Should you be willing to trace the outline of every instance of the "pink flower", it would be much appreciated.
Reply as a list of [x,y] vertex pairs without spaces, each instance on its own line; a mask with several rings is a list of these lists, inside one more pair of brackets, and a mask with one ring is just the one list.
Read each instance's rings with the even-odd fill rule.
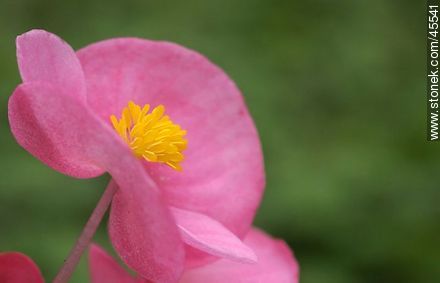
[[44,283],[44,280],[38,267],[30,258],[23,254],[18,252],[7,252],[3,253],[0,253],[0,283]]
[[[258,229],[252,229],[243,241],[254,249],[259,259],[258,263],[254,264],[244,264],[224,259],[199,267],[191,269],[186,269],[182,277],[178,282],[183,283],[222,283],[226,282],[241,283],[250,282],[287,283],[297,283],[299,276],[299,268],[297,263],[291,252],[286,244],[279,240],[275,240]],[[92,283],[145,283],[149,281],[139,278],[133,277],[102,249],[96,245],[92,245],[89,254],[89,264]]]
[[[249,229],[262,194],[264,185],[264,173],[261,150],[257,133],[239,90],[223,71],[197,53],[172,43],[151,41],[133,38],[112,39],[93,44],[75,53],[69,45],[53,34],[40,30],[34,30],[17,37],[17,59],[23,83],[17,87],[9,101],[9,119],[12,132],[20,145],[48,166],[64,174],[78,178],[92,178],[108,172],[120,188],[113,199],[109,223],[109,232],[113,245],[126,264],[151,281],[174,282],[183,272],[186,253],[186,263],[191,266],[203,263],[206,259],[202,252],[239,261],[252,262],[256,260],[255,253],[240,241]],[[133,130],[131,122],[145,104],[157,106],[149,118],[155,121],[133,137],[124,137],[124,129]],[[148,140],[163,135],[164,141],[159,145]],[[122,120],[113,118],[113,127],[110,121],[111,114],[120,117],[122,112]],[[153,127],[165,127],[163,131],[154,131]],[[157,105],[164,105],[169,116],[164,116],[163,107]],[[184,172],[172,170],[181,166]],[[135,151],[143,146],[143,154]]]

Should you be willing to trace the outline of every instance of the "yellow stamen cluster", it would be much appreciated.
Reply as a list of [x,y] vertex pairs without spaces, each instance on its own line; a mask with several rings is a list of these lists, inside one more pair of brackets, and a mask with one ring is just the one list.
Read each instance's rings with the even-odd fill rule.
[[114,128],[124,141],[129,145],[133,152],[138,158],[142,158],[148,161],[164,163],[178,171],[182,170],[180,163],[184,158],[182,151],[186,149],[187,145],[187,141],[184,137],[187,131],[181,129],[179,125],[173,123],[168,116],[164,115],[165,107],[162,105],[157,106],[149,114],[150,106],[148,103],[142,108],[130,100],[127,107],[122,110],[122,116],[119,120],[112,114],[110,118]]

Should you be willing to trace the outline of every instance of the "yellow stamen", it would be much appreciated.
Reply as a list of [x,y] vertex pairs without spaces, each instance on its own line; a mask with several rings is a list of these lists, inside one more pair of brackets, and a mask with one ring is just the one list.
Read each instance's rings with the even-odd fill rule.
[[187,141],[184,137],[187,131],[181,129],[179,125],[173,123],[168,116],[164,115],[165,107],[162,105],[157,106],[149,114],[150,106],[148,103],[142,108],[130,100],[127,107],[123,109],[121,117],[118,121],[115,115],[111,115],[110,119],[113,126],[116,131],[121,137],[130,147],[135,155],[148,161],[164,163],[174,169],[178,171],[182,170],[180,163],[184,158],[183,152],[187,146]]

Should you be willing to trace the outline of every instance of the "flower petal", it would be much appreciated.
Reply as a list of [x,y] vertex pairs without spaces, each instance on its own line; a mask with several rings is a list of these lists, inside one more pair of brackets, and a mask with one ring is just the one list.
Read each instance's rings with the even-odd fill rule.
[[38,267],[29,257],[21,253],[15,252],[8,252],[4,253],[0,253],[0,282],[5,283],[43,283],[44,280]]
[[[165,226],[157,219],[168,218],[168,214],[163,215],[165,212],[151,205],[151,201],[147,198],[146,194],[132,194],[126,193],[121,190],[115,194],[113,199],[109,222],[109,232],[112,243],[118,253],[127,265],[135,270],[143,277],[154,282],[175,282],[181,275],[183,271],[184,252],[181,240],[175,232],[176,226],[171,229]],[[155,187],[148,187],[144,190],[149,190],[156,189]]]
[[[257,260],[255,253],[238,238],[221,224],[208,216],[193,212],[175,208],[171,208],[172,213],[174,216],[177,226],[179,227],[182,238],[185,243],[193,247],[215,256],[221,257],[244,263],[255,263]],[[191,263],[186,264],[191,266]]]
[[[69,117],[78,115],[77,119],[81,119],[81,112],[77,112],[67,104],[60,105],[63,97],[57,96],[58,89],[48,84],[39,82],[41,83],[26,83],[18,86],[9,100],[8,110],[9,122],[12,133],[19,144],[29,152],[44,163],[54,169],[64,174],[75,177],[82,178],[89,178],[101,175],[104,171],[96,165],[91,162],[90,157],[85,156],[83,135],[78,135],[82,130],[81,124],[75,124]],[[82,123],[88,123],[84,117]]]
[[[59,105],[63,98],[57,95],[59,89],[46,83],[38,82],[40,83],[26,83],[18,86],[9,100],[8,113],[11,130],[18,143],[29,152],[41,161],[52,168],[64,174],[79,178],[91,178],[101,174],[105,171],[92,163],[84,150],[84,140],[85,136],[78,134],[83,131],[82,124],[75,124],[70,118],[70,116],[76,116],[81,120],[83,110],[79,113],[67,104]],[[85,126],[88,120],[84,117],[81,122]]]
[[[155,184],[145,172],[141,162],[135,158],[128,147],[110,127],[94,116],[82,102],[69,96],[56,96],[58,88],[46,83],[26,83],[19,86],[10,99],[10,106],[12,110],[11,126],[14,134],[24,147],[45,161],[51,166],[69,172],[59,165],[56,159],[45,156],[57,152],[56,157],[62,159],[66,165],[73,161],[77,164],[92,164],[109,172],[120,188],[114,199],[112,217],[115,248],[128,265],[147,278],[155,278],[159,276],[166,278],[178,278],[183,270],[183,245],[172,216],[162,200],[160,193]],[[44,139],[38,144],[27,144],[27,139],[33,134]],[[42,147],[45,151],[38,152],[38,147]],[[69,171],[76,176],[77,171]],[[159,272],[152,275],[149,271]],[[72,166],[69,170],[78,170]],[[28,125],[35,129],[27,129]],[[138,226],[132,227],[135,222]]]
[[50,83],[56,86],[61,86],[60,91],[65,95],[72,95],[79,99],[85,100],[85,88],[84,75],[78,59],[74,51],[70,46],[57,36],[44,30],[32,30],[17,37],[16,43],[17,49],[17,58],[20,72],[23,82],[37,82],[37,81]]
[[206,283],[204,282],[217,283],[231,282],[238,283],[271,282],[282,283],[298,283],[299,270],[298,265],[289,248],[285,243],[279,240],[275,240],[261,231],[253,228],[246,237],[244,242],[254,249],[259,259],[258,264],[242,264],[230,261],[224,259],[205,266],[189,270],[185,272],[180,283]]
[[174,44],[130,38],[108,40],[91,45],[77,52],[85,74],[88,93],[87,98],[90,105],[107,124],[111,114],[119,115],[124,106],[131,100],[140,105],[149,103],[153,106],[163,104],[172,120],[187,130],[188,147],[184,152],[185,160],[182,164],[183,172],[177,172],[160,164],[150,162],[147,166],[148,172],[165,194],[169,203],[176,207],[201,213],[213,218],[225,225],[229,230],[240,237],[244,236],[249,228],[262,195],[264,184],[264,173],[261,149],[257,133],[239,90],[225,73],[205,58],[197,53]]
[[[47,83],[57,87],[56,92],[50,92],[55,96],[68,96],[85,101],[85,84],[83,71],[74,50],[65,42],[54,34],[41,30],[32,30],[17,37],[16,43],[17,47],[17,57],[19,68],[24,83],[34,82]],[[88,178],[97,176],[103,173],[101,169],[80,158],[66,146],[59,146],[59,138],[54,134],[46,134],[44,130],[39,128],[40,122],[36,121],[33,113],[26,108],[26,103],[21,100],[26,99],[21,95],[15,95],[24,98],[18,99],[11,98],[9,105],[9,118],[12,131],[19,144],[43,162],[54,169],[70,176],[81,178]],[[19,88],[15,92],[22,92]]]
[[90,271],[91,283],[132,283],[143,282],[138,280],[133,277],[125,270],[110,256],[100,247],[95,244],[91,244],[89,252],[89,267]]

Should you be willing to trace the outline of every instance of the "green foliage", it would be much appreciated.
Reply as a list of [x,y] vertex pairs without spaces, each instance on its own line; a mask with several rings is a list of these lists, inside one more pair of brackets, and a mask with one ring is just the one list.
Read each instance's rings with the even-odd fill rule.
[[[226,70],[242,90],[259,129],[265,153],[267,176],[266,194],[255,223],[276,236],[284,238],[294,250],[301,265],[301,283],[317,283],[440,282],[439,207],[439,145],[425,142],[425,36],[425,9],[423,1],[327,1],[323,0],[303,1],[147,1],[143,0],[51,1],[1,0],[0,5],[0,156],[0,250],[19,250],[28,254],[37,261],[47,279],[52,278],[73,244],[105,185],[106,177],[95,180],[75,180],[61,175],[45,167],[17,145],[10,134],[7,121],[7,99],[20,80],[15,61],[15,36],[32,28],[44,28],[61,36],[76,48],[101,39],[120,36],[135,36],[176,42],[199,51]],[[86,263],[84,259],[72,282],[85,282],[87,277]],[[95,239],[108,246],[104,224]]]

